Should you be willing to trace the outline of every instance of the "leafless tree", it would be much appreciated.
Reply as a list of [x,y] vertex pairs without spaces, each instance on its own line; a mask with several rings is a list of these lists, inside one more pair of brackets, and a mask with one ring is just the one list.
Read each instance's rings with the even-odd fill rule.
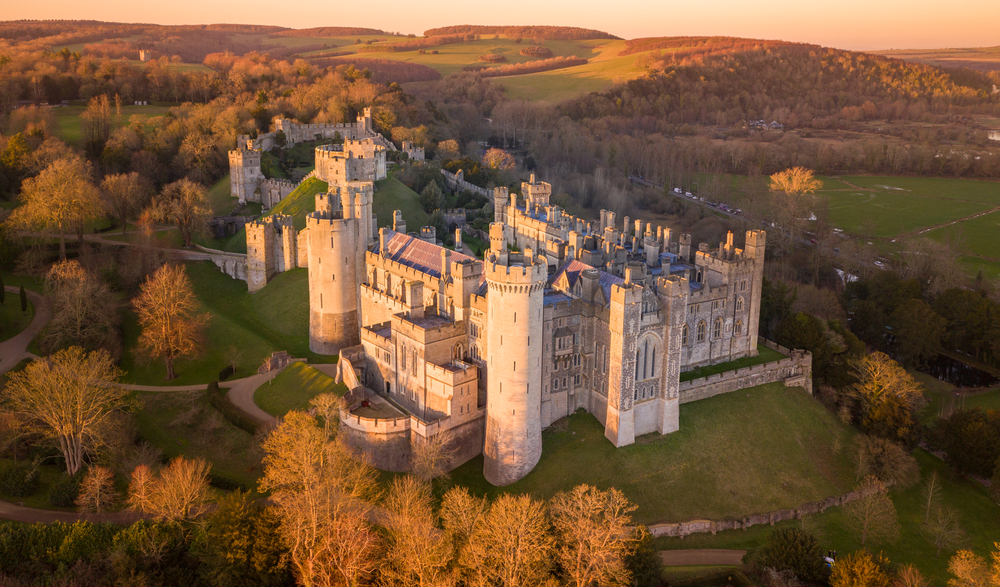
[[940,557],[941,549],[951,548],[959,544],[964,536],[964,532],[960,526],[958,513],[951,507],[937,507],[933,512],[930,517],[924,524],[924,529],[936,549],[936,555]]
[[382,524],[386,534],[385,552],[386,556],[385,564],[380,567],[380,582],[386,585],[415,585],[421,587],[442,587],[454,584],[454,578],[449,568],[452,552],[451,544],[446,533],[437,528],[433,508],[433,502],[429,483],[408,475],[396,478],[383,503],[385,517]]
[[138,466],[133,472],[129,489],[128,501],[129,509],[166,520],[182,520],[196,517],[204,512],[208,499],[208,476],[211,466],[202,458],[190,460],[183,457],[178,457],[173,460],[157,474],[145,465]]
[[423,481],[427,481],[447,475],[448,469],[455,455],[456,451],[453,445],[453,436],[450,432],[434,435],[415,445],[412,452],[412,471],[415,476]]
[[568,492],[555,494],[550,503],[550,511],[557,538],[556,556],[562,568],[570,580],[570,584],[576,587],[590,587],[598,585],[627,585],[630,581],[630,574],[626,566],[626,558],[634,550],[635,544],[631,513],[638,509],[618,490],[613,488],[603,491],[587,485],[580,485]]
[[200,306],[183,266],[164,265],[143,284],[142,291],[133,302],[142,330],[139,340],[139,350],[148,358],[163,358],[166,367],[168,380],[175,378],[174,359],[192,354],[199,348],[202,329],[209,316],[196,314]]
[[78,347],[70,347],[45,358],[32,361],[21,371],[9,373],[4,395],[12,412],[20,416],[32,432],[53,440],[65,460],[68,475],[73,475],[83,467],[85,456],[101,443],[100,428],[112,414],[127,404],[128,391],[113,385],[122,374],[106,351],[100,350],[89,353]]
[[471,535],[460,562],[468,574],[470,581],[477,585],[495,585],[499,587],[532,586],[541,584],[546,581],[552,561],[553,541],[549,533],[549,524],[543,503],[535,500],[529,496],[504,494],[497,498],[490,506],[484,518]]
[[859,498],[845,506],[844,510],[848,524],[860,537],[863,547],[869,538],[876,542],[893,542],[898,538],[899,529],[895,507],[888,494],[885,484],[873,477],[868,477],[860,484],[856,490],[860,494]]
[[75,504],[83,511],[98,514],[111,509],[114,505],[118,497],[114,487],[114,475],[110,469],[100,466],[90,466],[81,483],[80,490]]

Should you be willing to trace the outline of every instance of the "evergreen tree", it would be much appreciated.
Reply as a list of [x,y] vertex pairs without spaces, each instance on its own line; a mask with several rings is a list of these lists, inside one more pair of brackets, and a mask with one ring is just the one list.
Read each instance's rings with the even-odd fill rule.
[[21,285],[19,290],[20,304],[22,312],[27,312],[28,302],[26,292],[23,285]]

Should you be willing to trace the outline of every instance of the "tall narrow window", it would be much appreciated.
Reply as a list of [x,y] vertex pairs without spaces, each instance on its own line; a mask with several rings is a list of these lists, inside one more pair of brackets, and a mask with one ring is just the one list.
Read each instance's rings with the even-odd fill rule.
[[723,323],[722,318],[716,318],[713,329],[713,338],[720,338],[722,333],[722,327]]
[[701,343],[705,341],[706,332],[707,328],[705,321],[699,321],[697,325],[696,342]]
[[682,328],[682,346],[687,346],[689,342],[689,327],[685,324]]
[[736,303],[736,311],[739,312],[743,311],[744,305],[744,299],[743,297],[739,297]]

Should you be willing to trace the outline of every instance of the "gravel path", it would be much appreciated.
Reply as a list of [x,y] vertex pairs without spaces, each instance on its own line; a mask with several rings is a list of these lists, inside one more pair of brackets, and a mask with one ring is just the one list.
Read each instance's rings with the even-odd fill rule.
[[[5,373],[17,365],[22,359],[35,357],[27,351],[28,346],[51,318],[51,311],[47,300],[39,293],[25,289],[27,296],[35,308],[35,315],[29,326],[15,336],[0,344],[0,373]],[[7,292],[17,295],[20,289],[12,286],[4,286]],[[12,299],[8,296],[7,303],[19,303],[16,297]]]
[[742,550],[708,549],[689,549],[685,550],[672,550],[660,551],[662,561],[665,566],[721,565],[739,566],[746,551]]

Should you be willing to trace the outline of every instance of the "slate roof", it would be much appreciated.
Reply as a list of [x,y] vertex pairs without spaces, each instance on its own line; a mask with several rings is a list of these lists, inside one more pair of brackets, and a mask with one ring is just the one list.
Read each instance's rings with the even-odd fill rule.
[[[388,229],[387,248],[386,258],[436,278],[441,278],[441,251],[446,248]],[[450,258],[452,262],[476,259],[462,253],[451,251]],[[379,238],[375,240],[374,253],[381,254]]]

